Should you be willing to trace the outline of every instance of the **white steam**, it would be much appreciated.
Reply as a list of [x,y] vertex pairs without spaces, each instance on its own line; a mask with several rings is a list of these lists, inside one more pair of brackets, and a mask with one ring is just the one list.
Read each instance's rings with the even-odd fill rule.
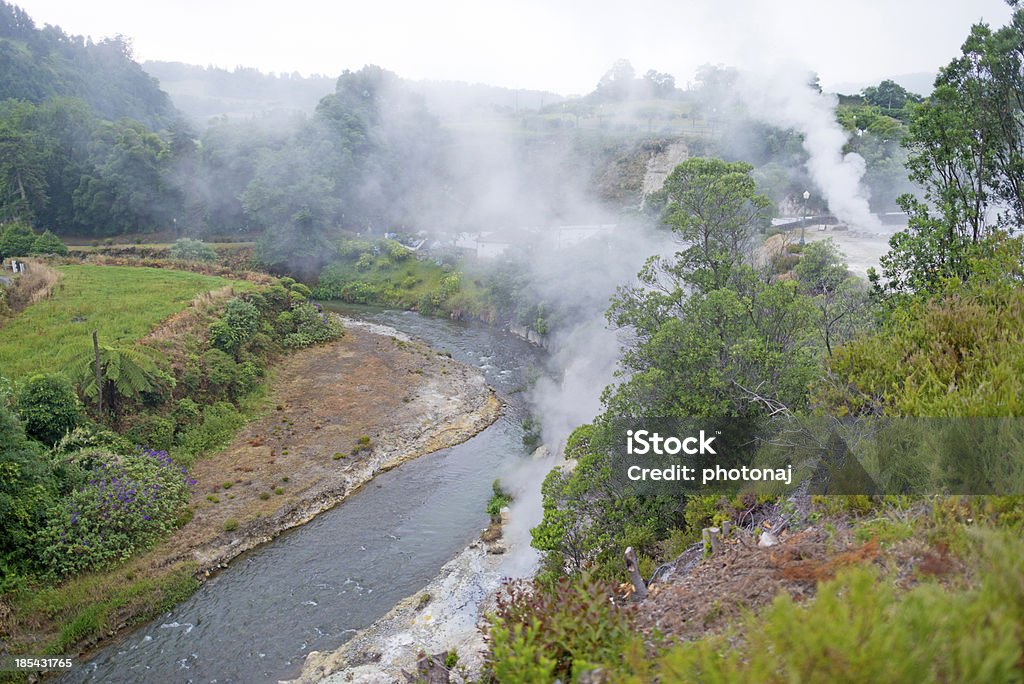
[[808,84],[812,74],[802,70],[787,68],[766,72],[745,71],[738,77],[737,88],[750,116],[766,124],[796,130],[804,136],[803,145],[809,156],[807,167],[812,179],[826,200],[830,209],[839,220],[861,229],[881,230],[881,223],[870,210],[865,188],[860,184],[866,169],[865,160],[857,153],[842,154],[849,137],[836,119],[836,95],[820,93]]
[[535,569],[539,553],[531,547],[530,530],[542,521],[541,483],[552,468],[564,464],[563,451],[566,440],[574,429],[593,420],[602,411],[601,396],[606,387],[614,383],[621,351],[619,333],[610,327],[603,315],[617,286],[634,281],[646,258],[653,254],[668,254],[679,248],[671,233],[654,231],[647,225],[622,226],[613,236],[581,243],[568,250],[537,253],[530,265],[529,278],[536,295],[547,302],[559,302],[564,309],[575,312],[572,320],[564,321],[549,341],[549,375],[540,377],[529,395],[532,410],[541,427],[544,448],[503,479],[503,485],[515,496],[504,532],[510,551],[502,560],[502,573],[511,577],[524,577]]

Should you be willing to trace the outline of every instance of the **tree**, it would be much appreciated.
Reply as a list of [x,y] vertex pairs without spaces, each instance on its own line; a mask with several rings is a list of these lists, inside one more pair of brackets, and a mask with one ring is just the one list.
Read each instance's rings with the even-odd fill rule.
[[909,131],[905,141],[909,153],[907,165],[912,179],[924,188],[923,200],[907,195],[900,198],[901,205],[910,215],[909,229],[892,237],[890,252],[881,259],[882,273],[870,275],[879,294],[933,292],[949,277],[970,278],[969,265],[978,261],[972,257],[990,248],[991,239],[1000,231],[1018,231],[1024,220],[1024,10],[1017,9],[1010,24],[995,32],[985,24],[974,25],[960,56],[941,69],[930,99],[912,108]]
[[613,324],[631,329],[636,340],[623,351],[622,367],[628,379],[607,397],[609,412],[619,416],[737,416],[756,413],[745,392],[765,385],[790,405],[802,405],[806,382],[816,354],[810,341],[810,302],[798,290],[795,282],[768,282],[751,267],[751,240],[767,220],[771,201],[757,193],[749,164],[695,158],[684,161],[670,174],[655,201],[664,205],[663,216],[684,247],[672,257],[651,257],[638,276],[638,286],[620,288],[607,313]]
[[0,259],[28,256],[34,253],[34,247],[37,239],[35,234],[27,224],[20,222],[15,222],[8,225],[0,236]]
[[62,375],[42,374],[31,377],[17,394],[16,407],[28,435],[50,447],[77,426],[81,415],[81,406],[69,381]]
[[675,78],[671,74],[658,72],[652,69],[647,71],[643,77],[643,81],[650,96],[660,99],[668,98],[675,94],[676,90]]
[[31,220],[47,201],[47,190],[43,152],[29,126],[29,119],[35,110],[32,104],[21,102],[6,102],[0,109],[0,205],[1,217]]
[[635,69],[627,59],[618,59],[613,65],[601,78],[595,90],[594,94],[598,99],[616,101],[628,99],[633,92],[637,82]]
[[833,346],[851,338],[855,332],[865,326],[864,318],[868,308],[867,292],[859,279],[850,276],[846,265],[832,239],[808,243],[804,248],[800,260],[796,265],[794,271],[803,291],[812,298],[815,310],[815,323],[830,358],[833,353]]
[[919,103],[923,99],[918,95],[910,92],[892,80],[884,80],[877,86],[870,86],[862,90],[864,101],[869,104],[884,109],[888,112],[898,112],[903,109],[907,103]]
[[163,358],[159,353],[147,347],[114,347],[98,345],[100,371],[96,373],[96,358],[92,350],[84,352],[69,364],[69,375],[78,386],[83,397],[93,400],[102,399],[102,404],[114,412],[123,399],[140,399],[144,393],[156,391],[163,382],[173,382],[173,378],[161,371],[158,361]]
[[68,255],[68,248],[55,234],[48,230],[46,230],[35,239],[32,250],[32,254],[43,255]]
[[676,254],[675,269],[687,284],[706,290],[716,289],[725,286],[735,266],[748,255],[754,235],[767,226],[772,212],[771,200],[756,192],[756,183],[751,176],[752,166],[742,162],[729,163],[718,159],[690,158],[678,165],[667,178],[661,190],[651,197],[652,206],[663,206],[663,221],[672,229],[679,241],[688,247]]

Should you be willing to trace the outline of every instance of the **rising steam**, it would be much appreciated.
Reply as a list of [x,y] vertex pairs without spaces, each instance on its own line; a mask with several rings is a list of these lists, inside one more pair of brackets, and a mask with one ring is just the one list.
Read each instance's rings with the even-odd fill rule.
[[849,137],[836,119],[837,96],[821,93],[809,84],[811,74],[803,70],[788,68],[767,72],[742,72],[737,82],[738,92],[750,116],[767,124],[795,130],[803,135],[803,145],[809,156],[807,167],[812,179],[826,200],[829,208],[839,220],[859,229],[881,230],[881,223],[870,210],[865,188],[860,184],[866,169],[865,160],[857,153],[842,154]]

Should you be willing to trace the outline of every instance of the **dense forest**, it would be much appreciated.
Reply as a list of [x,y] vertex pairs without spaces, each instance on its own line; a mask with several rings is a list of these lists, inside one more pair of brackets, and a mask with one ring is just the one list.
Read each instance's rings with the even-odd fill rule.
[[[285,96],[300,85],[305,103],[316,107],[292,117],[214,118],[199,133],[133,60],[127,38],[108,39],[96,45],[52,27],[37,28],[23,10],[4,4],[2,46],[10,65],[0,89],[4,150],[0,163],[0,218],[24,220],[38,228],[85,239],[158,232],[190,237],[266,235],[271,266],[302,264],[306,275],[317,273],[326,244],[354,233],[431,229],[444,222],[471,229],[531,219],[531,202],[520,198],[495,211],[480,200],[499,183],[533,197],[545,196],[555,214],[572,215],[565,198],[580,194],[563,171],[575,167],[584,185],[643,155],[647,140],[690,129],[691,146],[700,152],[754,163],[759,186],[778,204],[808,186],[800,138],[792,132],[756,124],[729,97],[733,73],[708,66],[700,72],[693,90],[679,90],[670,75],[651,70],[639,77],[623,59],[600,78],[592,94],[567,102],[552,94],[404,81],[376,66],[341,75],[332,94],[316,99],[308,90],[324,85],[315,79],[271,78],[241,70],[187,72],[171,64],[150,67],[173,78],[190,77],[228,96],[241,89]],[[915,97],[888,81],[839,107],[840,122],[853,134],[848,150],[866,158],[873,207],[892,211],[900,188],[906,107]],[[504,134],[509,150],[496,154],[465,128],[484,114],[520,127]],[[637,181],[612,174],[610,185],[592,199],[619,213],[640,199],[634,191],[622,192]],[[534,169],[506,179],[510,162]]]

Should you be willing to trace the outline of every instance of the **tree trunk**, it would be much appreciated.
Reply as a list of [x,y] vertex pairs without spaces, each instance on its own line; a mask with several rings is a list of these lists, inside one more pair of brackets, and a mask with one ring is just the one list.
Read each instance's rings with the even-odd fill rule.
[[635,601],[641,601],[646,597],[647,593],[646,585],[639,571],[635,554],[632,547],[628,547],[624,554],[627,571],[634,588],[634,592],[631,597]]
[[103,386],[101,380],[102,376],[101,372],[100,353],[99,349],[97,331],[94,330],[92,335],[94,350],[94,360],[95,379],[97,391],[97,411],[102,414],[103,407],[103,400],[102,396]]

